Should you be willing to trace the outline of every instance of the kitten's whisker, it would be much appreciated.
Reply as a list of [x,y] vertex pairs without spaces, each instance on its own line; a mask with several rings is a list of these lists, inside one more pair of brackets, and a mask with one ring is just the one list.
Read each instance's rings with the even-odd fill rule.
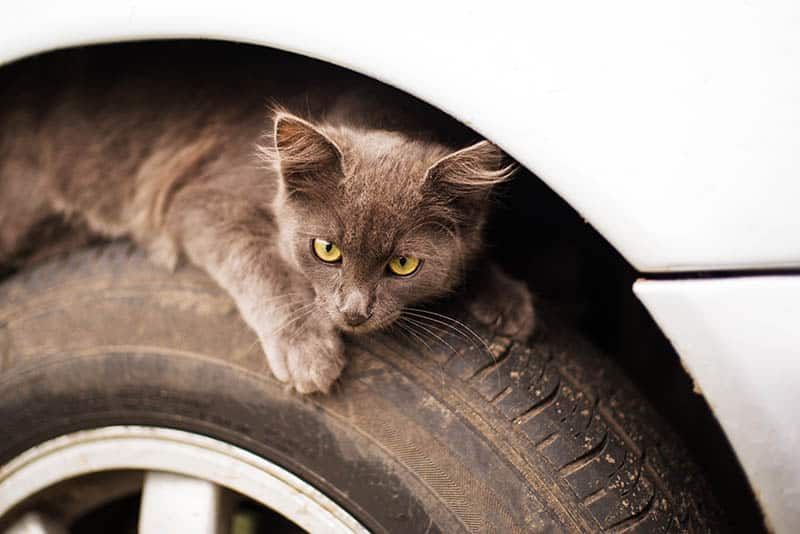
[[404,327],[398,320],[391,325],[392,328],[398,328],[398,331],[408,340],[413,344],[414,343],[413,339],[409,336],[407,327]]
[[[481,337],[473,330],[468,326],[458,320],[443,314],[417,308],[407,308],[413,310],[411,313],[419,320],[424,320],[431,321],[443,324],[459,334],[469,343],[474,347],[477,347],[474,341],[470,340],[463,331],[459,330],[455,327],[432,317],[428,317],[420,313],[413,314],[416,312],[426,312],[441,318],[446,319],[466,329],[472,336],[480,342],[483,348],[495,364],[497,362],[497,358],[482,337]],[[500,375],[496,375],[499,379]]]
[[[427,319],[427,320],[443,324],[447,324],[437,318],[451,321],[451,327],[456,331],[456,325],[470,334],[474,339],[478,341],[495,362],[497,360],[488,345],[486,341],[467,325],[460,321],[446,315],[431,311],[417,308],[407,308],[406,311],[419,319]],[[427,313],[436,317],[423,316],[423,313]]]
[[449,331],[458,336],[471,347],[477,348],[479,350],[483,350],[482,346],[475,342],[475,340],[465,332],[452,325],[436,319],[420,315],[415,315],[416,319],[422,321],[427,321],[432,326],[436,326],[443,329],[443,331]]
[[[415,339],[410,336],[408,328],[404,326],[398,322],[392,323],[392,328],[397,327],[398,329],[397,331],[402,334],[405,339],[412,345],[415,345],[416,343]],[[417,340],[420,338],[416,338]]]
[[[441,363],[437,366],[439,367],[441,382],[442,392],[445,388],[445,378],[444,367]],[[406,321],[407,327],[410,329],[413,323],[409,322],[411,320],[407,317],[400,317],[397,323],[394,323],[399,327],[406,329],[399,321]],[[454,349],[442,339],[438,336],[435,337],[439,338],[443,342],[449,346],[454,353],[456,349]],[[424,343],[426,343],[419,338],[420,337],[414,336]],[[420,323],[419,326],[423,326]],[[429,346],[429,350],[432,351]],[[411,339],[406,336],[409,340]]]
[[404,328],[400,325],[398,321],[395,321],[389,326],[387,330],[392,330],[396,328],[398,332],[402,334],[405,338],[410,340],[410,338],[407,334]]
[[269,298],[259,300],[259,304],[266,304],[283,300],[287,299],[291,297],[299,296],[303,296],[305,294],[301,292],[294,292],[292,293],[288,293],[280,295],[273,296]]
[[[422,322],[414,320],[409,317],[404,317],[404,320],[411,324],[415,324],[420,328],[432,335],[453,352],[456,352],[456,349],[435,332],[427,327]],[[433,328],[437,328],[432,326],[431,326]]]
[[423,344],[429,352],[434,352],[432,348],[428,344],[425,340],[412,329],[412,325],[409,323],[404,324],[406,325],[401,324],[402,318],[396,322],[397,326],[407,331]]
[[278,295],[274,295],[269,298],[263,300],[263,301],[268,302],[268,301],[280,299],[286,297],[299,295],[303,295],[305,293],[301,292],[297,291],[298,292],[291,292],[285,293]]
[[[304,311],[315,304],[312,302],[306,303],[298,306],[299,303],[295,302],[287,303],[288,306],[295,306],[297,307],[288,314],[289,318],[290,317],[300,312]],[[279,308],[275,308],[276,312]]]
[[[299,327],[290,338],[293,341],[306,332],[306,322],[302,322]],[[307,317],[315,311],[317,310],[314,308],[305,313],[302,317]]]
[[485,340],[466,324],[450,316],[421,308],[406,308],[408,311],[419,314],[424,314],[448,321],[462,328],[480,342],[488,349],[488,345],[486,345]]
[[[295,300],[296,301],[291,301],[278,304],[273,307],[274,312],[275,311],[284,310],[284,309],[289,308],[293,306],[296,306],[302,302],[302,300],[299,302]],[[303,305],[307,307],[308,304]]]
[[[272,336],[276,335],[298,321],[310,315],[316,310],[310,309],[296,316],[290,320],[285,323],[271,334]],[[295,335],[291,336],[291,339],[293,339],[297,336]]]
[[[277,295],[261,301],[262,304],[278,301],[294,296],[305,295],[303,292],[291,292],[280,295]],[[251,343],[247,349],[243,351],[239,357],[247,357],[253,349],[261,343],[260,337],[256,336],[256,340],[252,343]],[[288,302],[284,302],[277,305],[273,308],[275,311],[280,310],[292,305],[296,305],[296,301],[290,301]],[[252,328],[244,323],[241,330],[252,332]]]
[[315,303],[311,303],[307,304],[300,307],[291,314],[288,319],[277,328],[271,332],[270,336],[273,336],[277,334],[287,327],[306,316],[313,312],[315,308]]
[[[455,330],[452,326],[426,322],[428,319],[415,314],[413,315],[404,313],[403,316],[406,320],[418,323],[423,323],[428,327],[433,329],[437,332],[441,334],[445,334]],[[455,332],[460,334],[460,332]],[[414,318],[412,321],[412,317]]]
[[450,323],[431,317],[426,316],[415,312],[409,311],[404,309],[404,317],[412,317],[419,321],[427,322],[430,326],[438,328],[444,331],[448,331],[458,335],[470,344],[474,345],[475,341],[471,335],[466,331],[457,327],[454,323]]

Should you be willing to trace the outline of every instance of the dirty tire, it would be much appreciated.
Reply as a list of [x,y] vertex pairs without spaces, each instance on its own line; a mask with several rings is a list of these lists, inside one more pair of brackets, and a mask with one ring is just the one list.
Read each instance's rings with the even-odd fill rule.
[[42,441],[76,430],[123,424],[170,427],[215,437],[271,459],[326,493],[374,532],[719,532],[717,511],[701,476],[673,435],[613,365],[576,336],[548,321],[528,347],[479,329],[493,354],[453,333],[421,340],[398,332],[348,341],[349,367],[331,395],[303,397],[288,391],[270,375],[253,333],[241,322],[230,299],[199,271],[187,267],[172,275],[158,270],[124,243],[81,252],[8,279],[0,288],[0,464]]

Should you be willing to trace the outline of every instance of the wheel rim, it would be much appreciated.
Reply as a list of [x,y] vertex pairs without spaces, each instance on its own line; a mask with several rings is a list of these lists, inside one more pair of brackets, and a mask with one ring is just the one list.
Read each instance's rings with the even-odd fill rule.
[[[24,452],[0,468],[0,517],[38,492],[65,480],[97,472],[130,469],[146,471],[140,519],[140,532],[145,533],[144,524],[153,524],[152,533],[165,521],[190,526],[177,520],[182,510],[194,510],[193,517],[202,523],[217,524],[219,519],[213,505],[215,492],[219,486],[232,490],[276,511],[309,532],[369,532],[346,511],[314,487],[274,463],[235,446],[212,438],[173,429],[137,426],[113,426],[67,434],[43,443]],[[188,495],[191,502],[180,498]]]

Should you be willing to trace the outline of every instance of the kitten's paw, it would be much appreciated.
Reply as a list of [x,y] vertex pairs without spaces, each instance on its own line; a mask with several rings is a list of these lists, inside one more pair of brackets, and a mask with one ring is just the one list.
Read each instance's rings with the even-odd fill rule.
[[491,275],[477,297],[471,301],[469,306],[471,314],[480,322],[494,329],[497,333],[511,337],[518,340],[525,341],[532,335],[536,327],[536,314],[531,293],[525,284],[508,276],[498,268],[493,267]]
[[326,330],[315,328],[310,328],[306,331],[291,336],[279,335],[263,344],[273,374],[280,380],[291,384],[299,393],[306,394],[318,392],[328,393],[332,385],[340,375],[346,363],[343,344],[339,333],[332,329]]

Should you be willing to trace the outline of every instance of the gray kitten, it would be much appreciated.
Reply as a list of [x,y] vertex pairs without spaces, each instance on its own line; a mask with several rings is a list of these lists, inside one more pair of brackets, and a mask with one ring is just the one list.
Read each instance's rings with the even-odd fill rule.
[[[245,321],[257,333],[273,374],[302,393],[327,392],[345,364],[341,332],[360,334],[388,327],[410,306],[454,292],[479,252],[492,188],[509,177],[513,169],[496,146],[486,141],[455,150],[409,128],[393,130],[357,105],[371,87],[349,88],[347,98],[319,97],[315,112],[323,119],[313,120],[277,107],[265,113],[265,96],[287,103],[297,100],[284,83],[261,83],[236,92],[193,88],[186,80],[158,82],[132,77],[88,87],[67,87],[47,96],[19,91],[3,95],[4,108],[0,112],[0,263],[8,261],[24,247],[33,227],[57,213],[105,237],[128,236],[145,248],[156,262],[174,269],[182,256],[208,272],[233,297]],[[534,311],[526,287],[488,265],[471,309],[479,319],[514,337],[527,338],[534,326]]]

